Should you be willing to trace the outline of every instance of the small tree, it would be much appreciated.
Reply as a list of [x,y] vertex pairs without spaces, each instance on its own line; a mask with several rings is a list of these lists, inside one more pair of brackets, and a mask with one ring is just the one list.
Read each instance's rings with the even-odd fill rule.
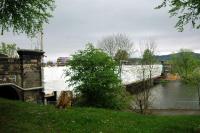
[[116,54],[115,55],[114,59],[118,62],[120,62],[122,60],[127,60],[129,57],[129,55],[127,51],[123,50],[118,50]]
[[118,74],[119,72],[119,74],[121,78],[122,69],[123,61],[127,60],[129,57],[129,55],[127,51],[119,49],[115,55],[115,57],[114,58],[117,63],[118,63],[119,67]]
[[149,106],[151,105],[150,98],[151,97],[150,88],[151,88],[153,84],[152,82],[152,78],[153,72],[152,72],[154,68],[154,64],[156,63],[155,52],[155,42],[151,41],[146,41],[148,42],[145,42],[146,47],[144,51],[143,52],[141,62],[141,72],[140,70],[141,76],[142,84],[140,92],[137,95],[136,93],[135,101],[136,107],[139,107],[141,115],[142,114],[146,114],[148,111]]
[[18,48],[17,48],[16,44],[7,44],[3,42],[2,41],[0,48],[0,53],[7,55],[9,57],[13,58],[18,56],[17,51]]
[[149,47],[145,49],[143,55],[143,57],[141,61],[142,66],[146,65],[144,66],[146,66],[148,70],[146,71],[149,71],[149,76],[150,84],[152,84],[152,72],[155,62],[156,64],[156,59],[154,53],[155,52],[154,49],[153,49]]
[[70,84],[75,86],[75,92],[79,94],[80,94],[80,102],[84,105],[96,107],[108,108],[115,109],[120,109],[124,108],[127,104],[127,99],[125,90],[122,86],[120,79],[118,77],[116,69],[116,62],[109,56],[101,50],[99,49],[95,49],[91,44],[84,50],[80,51],[74,55],[72,56],[72,60],[69,61],[68,65],[70,68],[70,72],[67,73],[72,77],[68,80],[72,83]]

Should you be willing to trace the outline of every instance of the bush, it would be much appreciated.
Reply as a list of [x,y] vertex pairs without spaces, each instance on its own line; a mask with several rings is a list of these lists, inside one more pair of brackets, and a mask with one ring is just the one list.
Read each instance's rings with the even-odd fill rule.
[[88,45],[86,49],[78,52],[72,56],[72,60],[69,61],[68,66],[71,69],[66,73],[71,77],[69,80],[71,84],[71,85],[75,86],[75,91],[80,97],[79,102],[83,105],[103,108],[118,109],[123,109],[128,103],[128,98],[125,90],[121,83],[121,81],[118,77],[117,70],[117,63],[109,56],[101,50],[99,49],[95,49],[92,45]]

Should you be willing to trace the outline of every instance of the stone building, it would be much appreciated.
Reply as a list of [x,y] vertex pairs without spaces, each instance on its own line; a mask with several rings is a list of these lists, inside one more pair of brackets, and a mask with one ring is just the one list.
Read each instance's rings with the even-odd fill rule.
[[57,60],[57,66],[65,66],[70,59],[69,57],[59,57]]
[[27,50],[18,50],[17,53],[18,51],[19,58],[10,58],[2,54],[0,54],[0,97],[17,100],[19,100],[31,102],[42,102],[43,100],[44,95],[43,91],[42,72],[41,59],[44,53],[43,51]]

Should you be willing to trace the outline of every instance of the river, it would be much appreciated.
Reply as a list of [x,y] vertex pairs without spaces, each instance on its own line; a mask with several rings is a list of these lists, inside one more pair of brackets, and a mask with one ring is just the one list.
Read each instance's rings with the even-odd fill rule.
[[197,88],[193,88],[188,86],[184,84],[179,81],[170,81],[170,82],[163,84],[159,84],[155,86],[151,89],[151,98],[152,108],[161,109],[200,109],[199,105],[198,104],[198,99]]

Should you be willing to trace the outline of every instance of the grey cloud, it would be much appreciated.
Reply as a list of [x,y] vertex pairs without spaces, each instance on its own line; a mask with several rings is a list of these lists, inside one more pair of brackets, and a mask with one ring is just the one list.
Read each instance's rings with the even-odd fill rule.
[[[158,46],[158,50],[160,54],[176,51],[181,48],[189,48],[195,50],[200,50],[199,41],[200,43],[200,31],[196,30],[192,30],[190,26],[182,33],[177,32],[174,26],[176,22],[176,18],[169,18],[169,15],[167,9],[163,9],[157,10],[153,9],[162,1],[160,0],[157,1],[153,0],[56,0],[57,7],[54,13],[53,12],[54,17],[50,19],[50,24],[45,25],[44,38],[45,50],[48,57],[46,60],[55,59],[59,56],[68,56],[76,51],[76,50],[84,48],[84,47],[87,42],[91,42],[95,43],[103,37],[109,35],[116,33],[126,33],[135,43],[137,46],[139,41],[150,37],[155,39]],[[0,41],[15,42],[22,48],[29,48],[33,45],[37,45],[37,39],[33,40],[27,39],[26,35],[14,36],[10,33],[7,33],[4,37],[0,36]]]

